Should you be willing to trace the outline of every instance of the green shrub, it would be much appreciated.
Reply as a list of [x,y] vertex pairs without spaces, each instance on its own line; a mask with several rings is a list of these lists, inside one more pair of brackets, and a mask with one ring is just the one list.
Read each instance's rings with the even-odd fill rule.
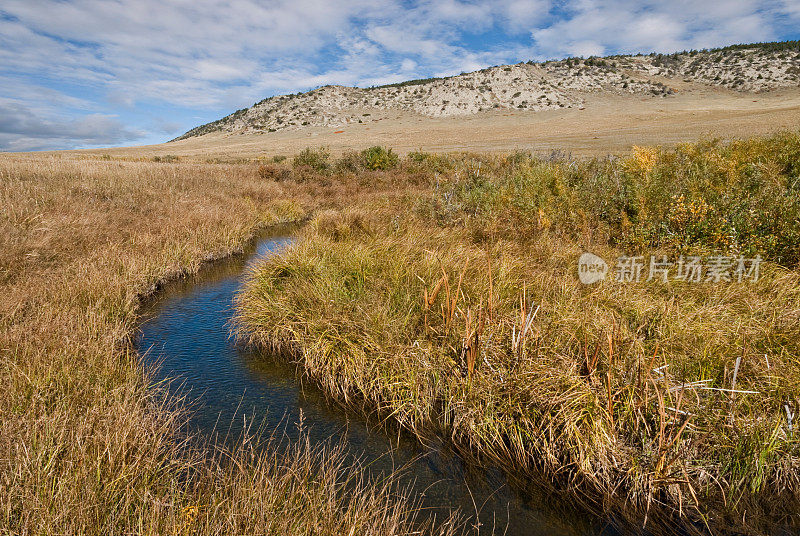
[[310,168],[318,172],[324,173],[330,171],[330,166],[329,162],[330,156],[330,152],[325,148],[311,149],[313,148],[308,147],[295,156],[292,163],[294,168],[303,167]]
[[407,154],[407,166],[410,171],[444,173],[453,169],[454,163],[452,156],[430,153],[419,151],[413,151]]
[[427,160],[432,156],[430,153],[419,151],[413,151],[408,153],[407,158],[410,162],[417,163],[423,163]]
[[476,228],[508,229],[531,236],[544,231],[573,238],[590,235],[604,239],[611,245],[639,254],[661,250],[678,254],[720,253],[761,257],[788,267],[800,265],[800,133],[785,133],[770,137],[724,143],[715,140],[683,145],[669,151],[656,148],[637,147],[625,158],[572,162],[557,159],[541,160],[523,152],[514,153],[499,162],[499,168],[487,169],[480,178],[445,182],[429,201],[419,206],[423,213],[446,225],[469,220]]
[[387,170],[396,167],[399,162],[399,158],[391,149],[387,149],[381,146],[374,146],[360,152],[364,168],[371,170]]

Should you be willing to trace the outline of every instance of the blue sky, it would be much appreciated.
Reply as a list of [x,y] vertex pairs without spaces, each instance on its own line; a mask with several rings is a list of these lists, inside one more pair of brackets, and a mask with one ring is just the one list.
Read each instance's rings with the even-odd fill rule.
[[800,0],[641,1],[615,0],[503,0],[414,2],[398,0],[358,0],[339,2],[324,0],[4,0],[0,5],[0,150],[11,151],[97,147],[159,143],[271,95],[301,91],[329,83],[365,86],[414,78],[448,75],[498,64],[566,57],[704,48],[739,43],[800,38]]

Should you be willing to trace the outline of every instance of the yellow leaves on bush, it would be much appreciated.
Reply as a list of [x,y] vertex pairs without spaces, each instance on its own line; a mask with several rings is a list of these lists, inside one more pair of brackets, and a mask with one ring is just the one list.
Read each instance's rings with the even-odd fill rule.
[[682,194],[674,198],[668,215],[670,226],[675,229],[683,230],[692,225],[705,221],[713,208],[703,199],[694,199],[688,202]]
[[723,155],[716,151],[711,151],[705,155],[706,159],[713,165],[712,169],[714,169],[720,176],[724,176],[729,182],[735,182],[739,177],[740,162],[746,161],[747,156],[734,147]]
[[626,170],[633,173],[641,173],[645,174],[651,172],[654,168],[658,160],[660,150],[656,147],[648,147],[632,146],[632,154],[624,163]]
[[679,234],[673,238],[679,240],[691,237],[700,239],[709,247],[725,251],[732,247],[736,242],[724,220],[712,206],[702,198],[698,198],[687,201],[683,194],[674,198],[668,214],[668,221],[671,228]]
[[550,228],[553,222],[548,217],[542,208],[538,208],[537,224],[540,229],[546,230]]

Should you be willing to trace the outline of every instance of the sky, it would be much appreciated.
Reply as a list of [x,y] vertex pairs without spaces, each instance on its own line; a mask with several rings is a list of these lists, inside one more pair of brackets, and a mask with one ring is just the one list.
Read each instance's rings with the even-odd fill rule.
[[303,91],[327,84],[367,86],[418,78],[452,75],[494,65],[578,56],[680,51],[754,42],[800,39],[800,0],[578,0],[574,1],[532,0],[419,1],[387,0],[3,0],[0,4],[0,152],[122,146],[165,142],[192,128],[273,95]]

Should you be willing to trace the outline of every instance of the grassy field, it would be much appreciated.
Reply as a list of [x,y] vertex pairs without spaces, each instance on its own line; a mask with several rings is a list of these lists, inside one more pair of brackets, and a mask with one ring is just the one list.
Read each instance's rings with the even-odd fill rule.
[[[262,265],[238,300],[241,336],[284,353],[342,403],[364,406],[418,434],[445,436],[478,463],[497,464],[582,502],[589,510],[658,532],[672,532],[676,522],[690,531],[729,529],[747,533],[768,533],[779,524],[797,525],[800,455],[793,417],[800,402],[800,135],[787,134],[730,143],[702,142],[667,150],[636,148],[626,157],[575,162],[535,159],[524,153],[501,156],[439,156],[413,152],[399,164],[384,154],[380,166],[431,177],[431,189],[400,202],[375,202],[317,214],[296,245]],[[610,279],[589,287],[578,282],[577,260],[585,250],[612,261],[623,255],[750,258],[762,256],[759,277],[730,280],[696,282],[654,279],[627,283]],[[345,157],[331,164],[324,153],[308,151],[294,159],[295,168],[331,177],[380,152]]]
[[197,271],[204,262],[237,252],[261,227],[302,218],[311,210],[346,199],[358,202],[397,186],[388,181],[364,186],[355,180],[283,181],[265,179],[258,163],[200,164],[82,159],[67,154],[60,157],[0,156],[0,388],[0,532],[7,534],[195,534],[222,533],[265,534],[406,534],[432,530],[414,525],[414,506],[393,483],[366,481],[359,465],[348,462],[339,446],[317,447],[302,443],[289,448],[254,436],[234,450],[210,445],[200,448],[186,437],[183,401],[167,399],[161,389],[152,387],[131,345],[139,304],[164,281]]
[[[456,522],[430,528],[416,523],[414,506],[392,482],[371,482],[339,447],[285,446],[252,436],[233,450],[188,439],[184,405],[151,384],[132,345],[140,304],[166,281],[200,270],[204,263],[239,251],[259,230],[276,223],[311,219],[295,245],[257,270],[239,302],[241,336],[283,351],[342,404],[357,404],[416,433],[447,437],[477,464],[495,463],[598,511],[609,505],[617,518],[656,529],[665,519],[761,534],[777,522],[797,523],[798,456],[794,416],[798,407],[800,336],[799,214],[800,135],[791,133],[733,143],[704,142],[668,150],[637,148],[627,157],[574,161],[533,158],[525,153],[493,155],[409,153],[402,158],[378,147],[333,158],[324,150],[306,150],[292,158],[191,162],[176,157],[64,155],[0,155],[0,382],[0,522],[4,533],[126,534],[131,533],[403,534],[455,532]],[[600,283],[586,287],[577,282],[577,258],[586,249],[610,261],[623,254],[763,256],[759,281]]]

